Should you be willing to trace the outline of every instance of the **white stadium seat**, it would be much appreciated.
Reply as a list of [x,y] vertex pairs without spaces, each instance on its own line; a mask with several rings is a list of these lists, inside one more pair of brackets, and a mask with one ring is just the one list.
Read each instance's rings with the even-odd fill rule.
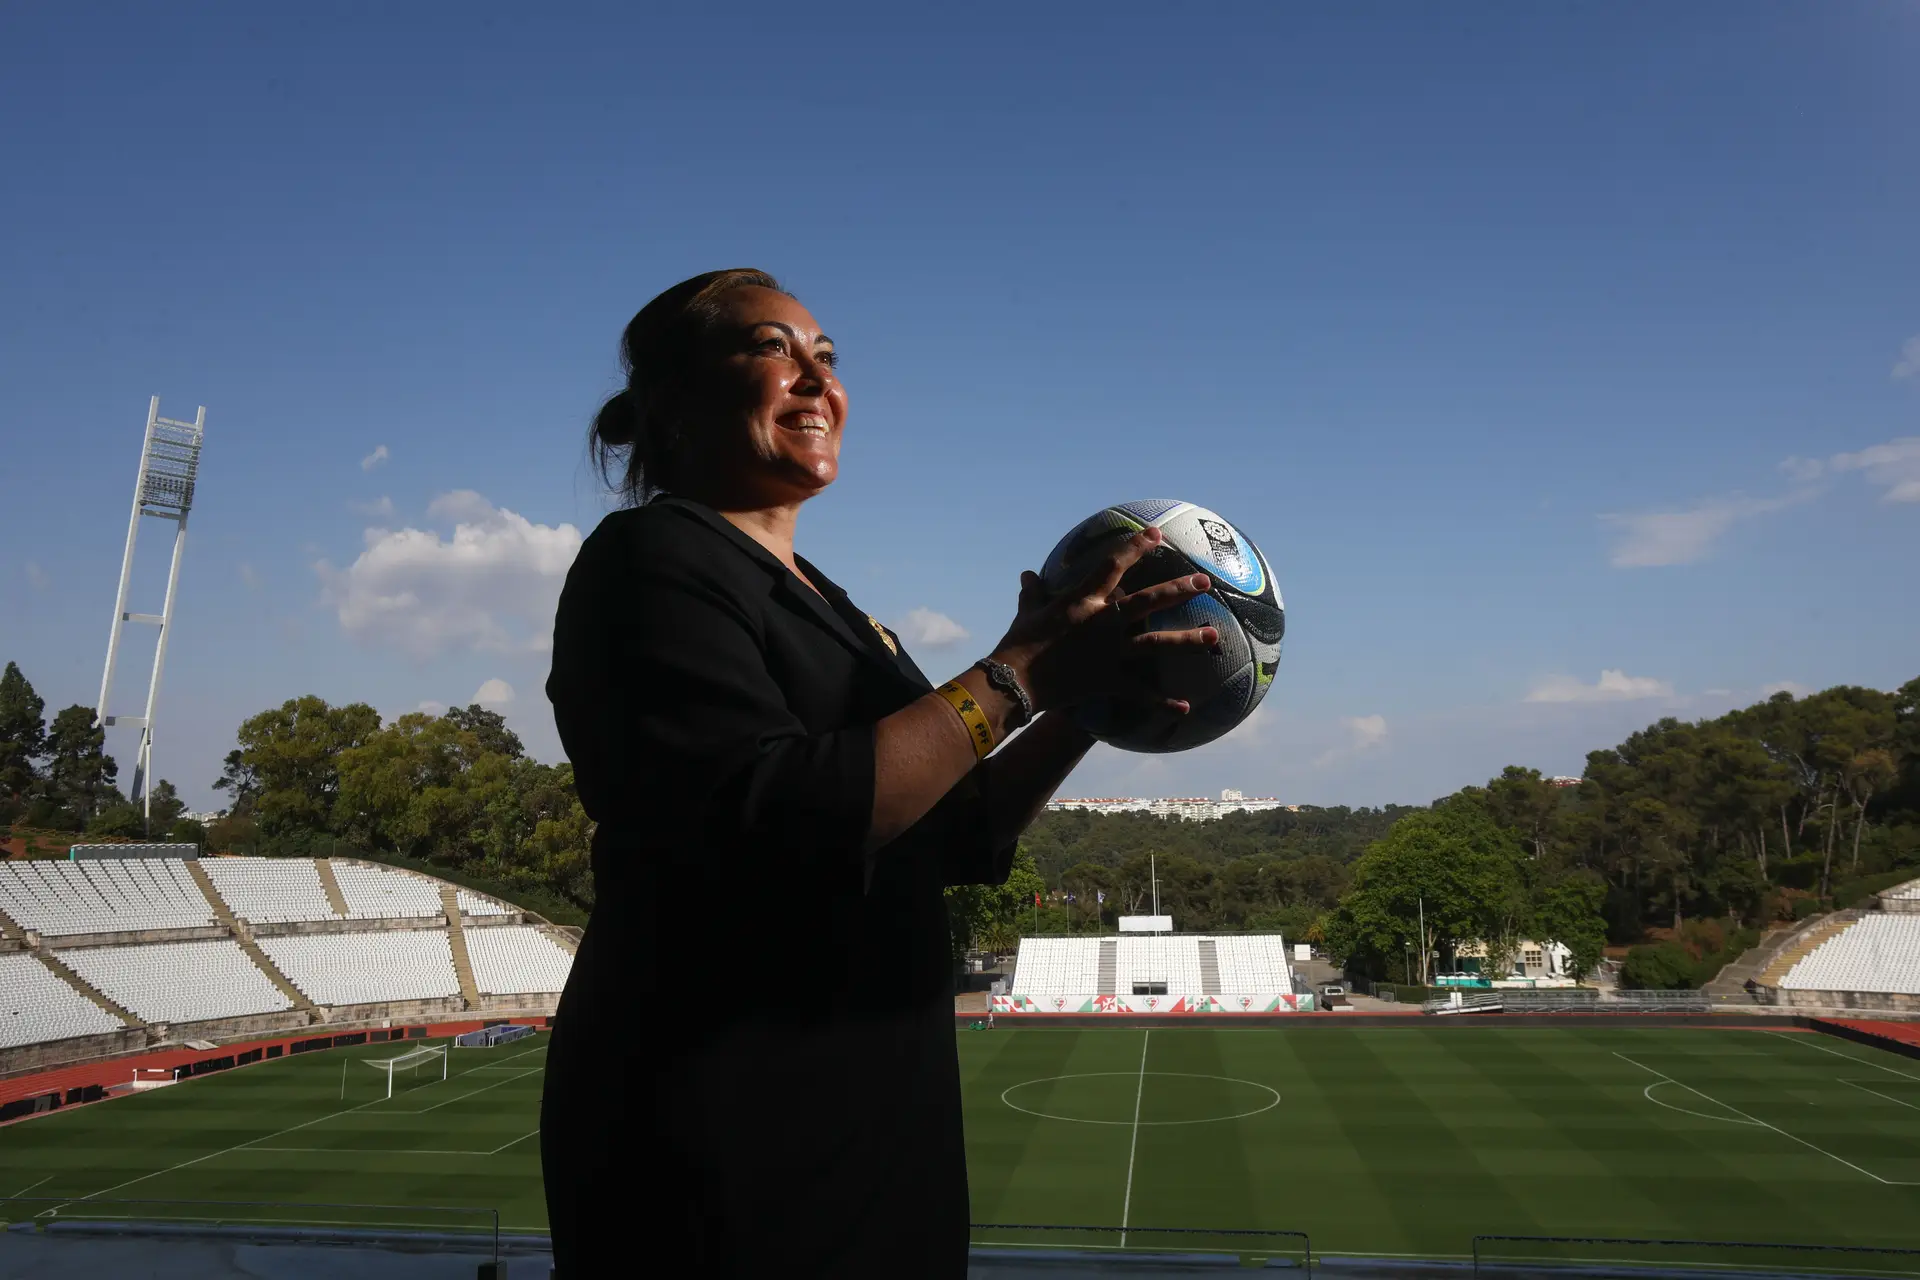
[[501,915],[511,914],[512,909],[502,903],[469,890],[462,888],[457,891],[457,904],[462,914],[472,916]]
[[1021,939],[1011,995],[1099,994],[1098,972],[1100,938],[1029,938]]
[[350,933],[309,934],[257,939],[262,952],[310,999],[318,1004],[341,1005],[454,997],[461,992],[446,931],[437,929]]
[[256,923],[283,923],[338,919],[311,858],[218,857],[202,859],[200,865],[234,916]]
[[1920,995],[1920,913],[1869,913],[1820,945],[1793,966],[1780,983],[1782,989]]
[[476,984],[482,994],[530,994],[557,993],[564,988],[573,956],[551,938],[533,926],[505,925],[465,929],[464,936]]
[[59,952],[57,958],[107,997],[145,1021],[173,1023],[282,1012],[295,1005],[233,940],[206,940],[76,949]]
[[0,860],[0,909],[25,928],[50,936],[206,926],[217,923],[209,903],[179,858],[72,860]]
[[124,1031],[124,1023],[73,989],[31,955],[22,953],[0,953],[0,1049],[76,1037]]

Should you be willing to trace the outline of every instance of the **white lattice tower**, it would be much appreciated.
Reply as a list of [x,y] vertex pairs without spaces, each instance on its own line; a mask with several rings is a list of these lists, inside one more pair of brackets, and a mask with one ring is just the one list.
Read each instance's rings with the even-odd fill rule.
[[[137,476],[102,685],[96,710],[101,726],[139,727],[140,737],[129,794],[150,818],[153,728],[157,697],[175,606],[178,580],[204,434],[205,406],[200,406],[193,423],[159,417],[159,396],[151,398],[139,471]],[[137,538],[142,516],[170,521],[176,526],[163,604],[159,613],[130,612],[127,606]],[[110,715],[108,709],[123,627],[128,621],[156,626],[159,632],[143,711],[139,717]]]

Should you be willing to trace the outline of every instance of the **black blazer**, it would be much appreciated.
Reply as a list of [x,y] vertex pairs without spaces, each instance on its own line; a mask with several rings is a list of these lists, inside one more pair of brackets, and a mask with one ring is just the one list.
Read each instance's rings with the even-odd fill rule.
[[[631,1151],[645,1148],[674,1166],[678,1220],[691,1223],[686,1264],[717,1273],[761,1247],[792,1259],[795,1240],[814,1240],[820,1273],[849,1273],[873,1247],[912,1257],[915,1275],[964,1270],[966,1196],[952,1014],[952,963],[942,888],[1006,879],[1014,847],[991,844],[978,769],[908,832],[873,854],[861,853],[874,796],[874,724],[932,688],[902,646],[810,563],[800,562],[825,599],[705,505],[668,497],[607,517],[581,547],[560,599],[548,693],[594,835],[596,906],[563,999],[548,1068],[543,1140],[558,1263],[598,1229],[580,1209],[632,1174]],[[617,1079],[639,1084],[630,1108],[574,1105]],[[608,1230],[632,1226],[609,1204]]]

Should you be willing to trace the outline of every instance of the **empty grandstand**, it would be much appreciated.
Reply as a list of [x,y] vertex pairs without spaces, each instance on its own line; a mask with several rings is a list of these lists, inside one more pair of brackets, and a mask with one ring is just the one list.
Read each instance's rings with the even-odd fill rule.
[[447,933],[437,930],[304,934],[260,939],[260,949],[315,1004],[342,1005],[449,998],[459,995],[460,989]]
[[42,1042],[115,1033],[124,1029],[121,1020],[68,984],[31,954],[0,954],[0,1048],[13,1048]]
[[1293,978],[1280,935],[1180,935],[1115,936],[1022,939],[1008,996],[1047,999],[1135,995],[1192,999],[1196,997],[1258,997],[1265,1003],[1294,991]]
[[313,1026],[384,1025],[382,1017],[448,1019],[550,1013],[571,968],[573,937],[508,903],[415,872],[354,860],[234,857],[81,860],[0,860],[0,1072],[172,1044],[173,1027],[199,1041]]
[[70,949],[58,953],[58,959],[101,993],[148,1023],[193,1022],[287,1011],[295,1004],[254,962],[235,941],[223,939]]
[[200,864],[213,886],[235,917],[254,923],[286,923],[337,919],[314,860],[258,857],[204,859]]
[[48,937],[212,926],[218,922],[209,903],[179,859],[144,859],[140,860],[64,861],[32,860],[0,861],[0,911],[24,928]]
[[519,995],[555,991],[564,986],[573,956],[540,929],[525,926],[501,926],[472,929],[465,936],[477,990],[489,995]]
[[1786,992],[1858,993],[1870,995],[1911,997],[1920,1004],[1920,914],[1895,911],[1869,912],[1823,942],[1791,968],[1779,985]]

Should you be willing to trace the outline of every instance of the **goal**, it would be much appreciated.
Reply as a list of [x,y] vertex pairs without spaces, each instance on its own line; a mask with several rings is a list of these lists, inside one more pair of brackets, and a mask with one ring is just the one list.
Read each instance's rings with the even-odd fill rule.
[[431,1079],[431,1072],[436,1062],[441,1073],[438,1078],[443,1081],[448,1078],[448,1055],[446,1046],[427,1046],[388,1059],[363,1059],[364,1065],[384,1074],[386,1078],[386,1097],[390,1099],[393,1095],[396,1077],[404,1083],[414,1083],[424,1079]]

